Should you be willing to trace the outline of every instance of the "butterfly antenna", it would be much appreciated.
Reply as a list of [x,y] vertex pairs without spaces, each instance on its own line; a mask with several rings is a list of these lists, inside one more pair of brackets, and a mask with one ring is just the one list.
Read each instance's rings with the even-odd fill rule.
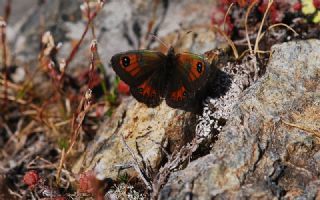
[[167,44],[160,39],[160,38],[153,34],[149,33],[150,36],[154,39],[158,41],[164,46],[167,48],[168,51],[170,48],[168,45],[165,45]]

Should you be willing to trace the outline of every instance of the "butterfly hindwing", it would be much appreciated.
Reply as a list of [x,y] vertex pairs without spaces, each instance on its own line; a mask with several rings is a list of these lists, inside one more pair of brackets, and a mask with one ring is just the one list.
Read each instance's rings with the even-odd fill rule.
[[163,71],[159,70],[157,70],[146,80],[142,83],[137,86],[133,87],[130,88],[131,93],[139,102],[143,102],[144,103],[148,106],[150,107],[154,107],[159,105],[163,96],[164,80],[164,75]]
[[114,55],[111,59],[111,64],[114,70],[122,80],[126,83],[131,87],[137,86],[141,84],[145,81],[157,70],[164,66],[166,60],[166,56],[160,52],[147,50],[132,50],[134,51],[129,51],[121,53]]
[[194,94],[189,92],[183,84],[184,83],[180,80],[182,79],[171,79],[172,81],[168,86],[166,96],[166,104],[173,108],[182,108],[188,105],[188,103],[190,100],[194,95]]

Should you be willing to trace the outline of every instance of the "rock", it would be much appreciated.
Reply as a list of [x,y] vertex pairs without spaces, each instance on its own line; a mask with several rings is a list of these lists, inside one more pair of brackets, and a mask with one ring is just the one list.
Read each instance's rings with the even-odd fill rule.
[[36,61],[39,51],[40,35],[49,30],[52,32],[57,42],[61,42],[65,37],[65,30],[63,30],[65,21],[63,18],[67,15],[74,15],[75,12],[79,11],[79,4],[81,3],[76,1],[72,2],[67,2],[62,0],[52,1],[43,1],[43,2],[35,0],[29,0],[21,2],[12,1],[11,7],[12,11],[9,20],[7,28],[8,41],[10,45],[10,50],[12,50],[16,60],[26,63],[32,61]]
[[[73,173],[78,173],[81,171],[87,171],[93,169],[99,179],[111,178],[116,179],[120,173],[127,173],[131,176],[137,175],[133,168],[125,169],[134,163],[132,156],[121,140],[122,133],[126,143],[134,153],[142,169],[143,167],[142,163],[145,163],[152,168],[150,170],[156,172],[163,157],[163,149],[169,150],[177,148],[185,143],[190,136],[183,134],[187,132],[183,129],[185,120],[190,114],[183,111],[170,108],[163,102],[158,108],[149,108],[133,99],[128,97],[115,111],[110,118],[107,119],[98,132],[96,137],[88,147],[77,163],[73,168]],[[122,167],[124,170],[120,170]]]
[[163,188],[160,194],[160,199],[183,199],[191,195],[193,199],[256,199],[261,198],[268,199],[285,197],[290,198],[313,199],[319,196],[320,171],[319,164],[320,144],[319,146],[320,125],[320,40],[309,40],[284,43],[273,46],[271,58],[268,65],[266,74],[253,85],[247,89],[234,107],[227,124],[222,130],[210,153],[189,163],[185,169],[172,173],[167,183]]

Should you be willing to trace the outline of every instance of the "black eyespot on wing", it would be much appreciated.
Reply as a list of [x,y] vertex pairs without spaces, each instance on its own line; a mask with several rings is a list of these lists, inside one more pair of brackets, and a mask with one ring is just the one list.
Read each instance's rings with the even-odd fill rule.
[[130,58],[127,56],[125,56],[121,58],[122,65],[125,67],[128,67],[130,64]]
[[184,86],[185,86],[187,91],[189,91],[188,95],[188,99],[190,95],[189,93],[196,93],[197,91],[202,89],[206,83],[209,75],[210,66],[209,65],[202,56],[190,53],[179,53],[181,54],[176,54],[175,61],[175,67],[176,65],[175,72],[172,74],[178,74],[174,76],[178,76],[180,77],[175,77],[182,80]]
[[145,50],[132,50],[134,51],[129,51],[116,54],[116,55],[112,56],[111,61],[111,65],[114,70],[119,77],[126,83],[131,87],[136,87],[141,84],[151,76],[156,70],[160,69],[165,65],[167,57],[161,52]]
[[197,69],[198,73],[201,73],[202,71],[203,66],[202,62],[198,62],[197,65]]

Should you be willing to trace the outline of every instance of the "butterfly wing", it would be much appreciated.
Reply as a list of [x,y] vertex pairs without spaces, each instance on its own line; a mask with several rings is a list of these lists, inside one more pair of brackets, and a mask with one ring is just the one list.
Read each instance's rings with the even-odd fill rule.
[[175,58],[175,70],[181,75],[181,79],[186,88],[190,91],[195,92],[200,89],[205,85],[210,73],[210,67],[209,63],[206,62],[203,56],[195,54],[189,53],[180,53],[182,54],[177,54]]
[[121,53],[114,55],[111,59],[111,63],[112,67],[119,77],[126,83],[131,87],[136,87],[140,85],[144,82],[158,69],[165,65],[166,60],[166,56],[160,52],[147,50],[132,50],[134,51],[129,51]]
[[197,91],[204,87],[206,83],[209,76],[210,70],[210,65],[205,61],[204,57],[196,54],[188,53],[182,53],[176,55],[173,60],[172,73],[170,74],[168,87],[166,93],[166,101],[168,105],[174,108],[182,108],[188,106],[192,103],[194,103],[194,99],[196,95]]
[[189,103],[193,97],[194,96],[190,91],[189,95],[187,92],[188,92],[185,87],[181,80],[177,79],[173,80],[171,80],[171,82],[168,86],[168,90],[166,94],[166,104],[173,108],[182,108],[189,105]]
[[111,59],[111,63],[114,70],[122,80],[130,86],[130,90],[132,95],[140,102],[144,103],[150,107],[154,107],[160,104],[163,93],[165,74],[164,70],[166,62],[167,57],[163,54],[161,52],[145,50],[138,50],[136,51],[130,51],[114,55]]
[[140,102],[144,103],[149,107],[155,107],[159,105],[161,101],[162,95],[163,97],[164,79],[164,73],[161,71],[155,71],[149,78],[139,85],[130,88],[131,94]]

